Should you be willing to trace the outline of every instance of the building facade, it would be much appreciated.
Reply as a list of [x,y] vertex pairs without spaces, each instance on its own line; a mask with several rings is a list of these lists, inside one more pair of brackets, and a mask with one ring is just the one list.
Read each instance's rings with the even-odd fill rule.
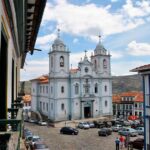
[[0,149],[9,149],[16,150],[21,149],[20,142],[23,130],[23,120],[22,113],[23,113],[21,100],[23,99],[19,96],[19,92],[20,70],[23,68],[27,53],[33,54],[35,42],[40,24],[43,12],[46,4],[46,0],[40,0],[36,1],[32,0],[1,0],[0,3],[0,61],[0,117]]
[[110,55],[107,51],[102,44],[100,40],[98,43],[89,61],[85,50],[85,57],[79,61],[77,69],[70,69],[70,51],[66,47],[65,43],[60,39],[59,34],[52,45],[52,49],[49,53],[49,76],[43,76],[39,78],[32,80],[32,104],[31,104],[33,111],[39,111],[47,116],[50,120],[54,121],[58,121],[75,119],[79,119],[91,117],[91,118],[96,117],[107,115],[112,115],[112,80],[111,76]]
[[127,119],[129,117],[127,116],[134,115],[139,117],[143,117],[143,92],[125,92],[115,95],[113,95],[113,115],[117,115],[115,116],[119,117],[121,116]]
[[142,66],[136,68],[130,71],[135,72],[137,72],[143,76],[143,84],[144,100],[144,126],[145,130],[144,131],[144,140],[145,138],[144,142],[145,140],[144,150],[150,150],[150,64]]

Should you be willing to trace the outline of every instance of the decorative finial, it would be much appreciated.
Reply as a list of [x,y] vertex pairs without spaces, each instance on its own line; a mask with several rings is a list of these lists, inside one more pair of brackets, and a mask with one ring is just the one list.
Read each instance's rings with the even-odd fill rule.
[[60,37],[60,29],[58,27],[57,32],[58,32],[57,35],[59,39]]
[[101,41],[101,35],[97,36],[99,37],[99,44]]
[[86,56],[87,50],[83,51],[85,52],[85,56]]

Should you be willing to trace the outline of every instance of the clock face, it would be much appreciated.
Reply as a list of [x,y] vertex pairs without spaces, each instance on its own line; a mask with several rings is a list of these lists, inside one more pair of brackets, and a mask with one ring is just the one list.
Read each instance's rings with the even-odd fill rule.
[[85,71],[87,74],[88,70],[88,67],[85,67]]

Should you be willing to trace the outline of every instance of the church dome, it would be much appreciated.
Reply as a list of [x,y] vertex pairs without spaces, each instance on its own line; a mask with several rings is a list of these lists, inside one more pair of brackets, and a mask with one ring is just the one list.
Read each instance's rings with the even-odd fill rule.
[[63,40],[60,39],[59,31],[61,30],[58,30],[58,34],[56,39],[54,41],[52,45],[52,51],[66,51],[66,46],[63,41]]
[[63,44],[64,46],[64,42],[58,37],[54,40],[54,43],[52,44],[58,45]]
[[106,55],[106,51],[107,51],[104,47],[100,41],[99,42],[96,47],[94,51],[95,54],[99,54]]

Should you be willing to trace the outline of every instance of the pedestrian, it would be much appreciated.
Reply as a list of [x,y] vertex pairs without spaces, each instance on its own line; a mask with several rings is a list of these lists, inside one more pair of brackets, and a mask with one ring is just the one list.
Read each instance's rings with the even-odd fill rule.
[[120,142],[119,138],[117,137],[115,141],[116,145],[116,150],[119,150],[119,146]]
[[124,146],[125,138],[121,135],[119,139],[120,141],[120,148],[121,150]]

